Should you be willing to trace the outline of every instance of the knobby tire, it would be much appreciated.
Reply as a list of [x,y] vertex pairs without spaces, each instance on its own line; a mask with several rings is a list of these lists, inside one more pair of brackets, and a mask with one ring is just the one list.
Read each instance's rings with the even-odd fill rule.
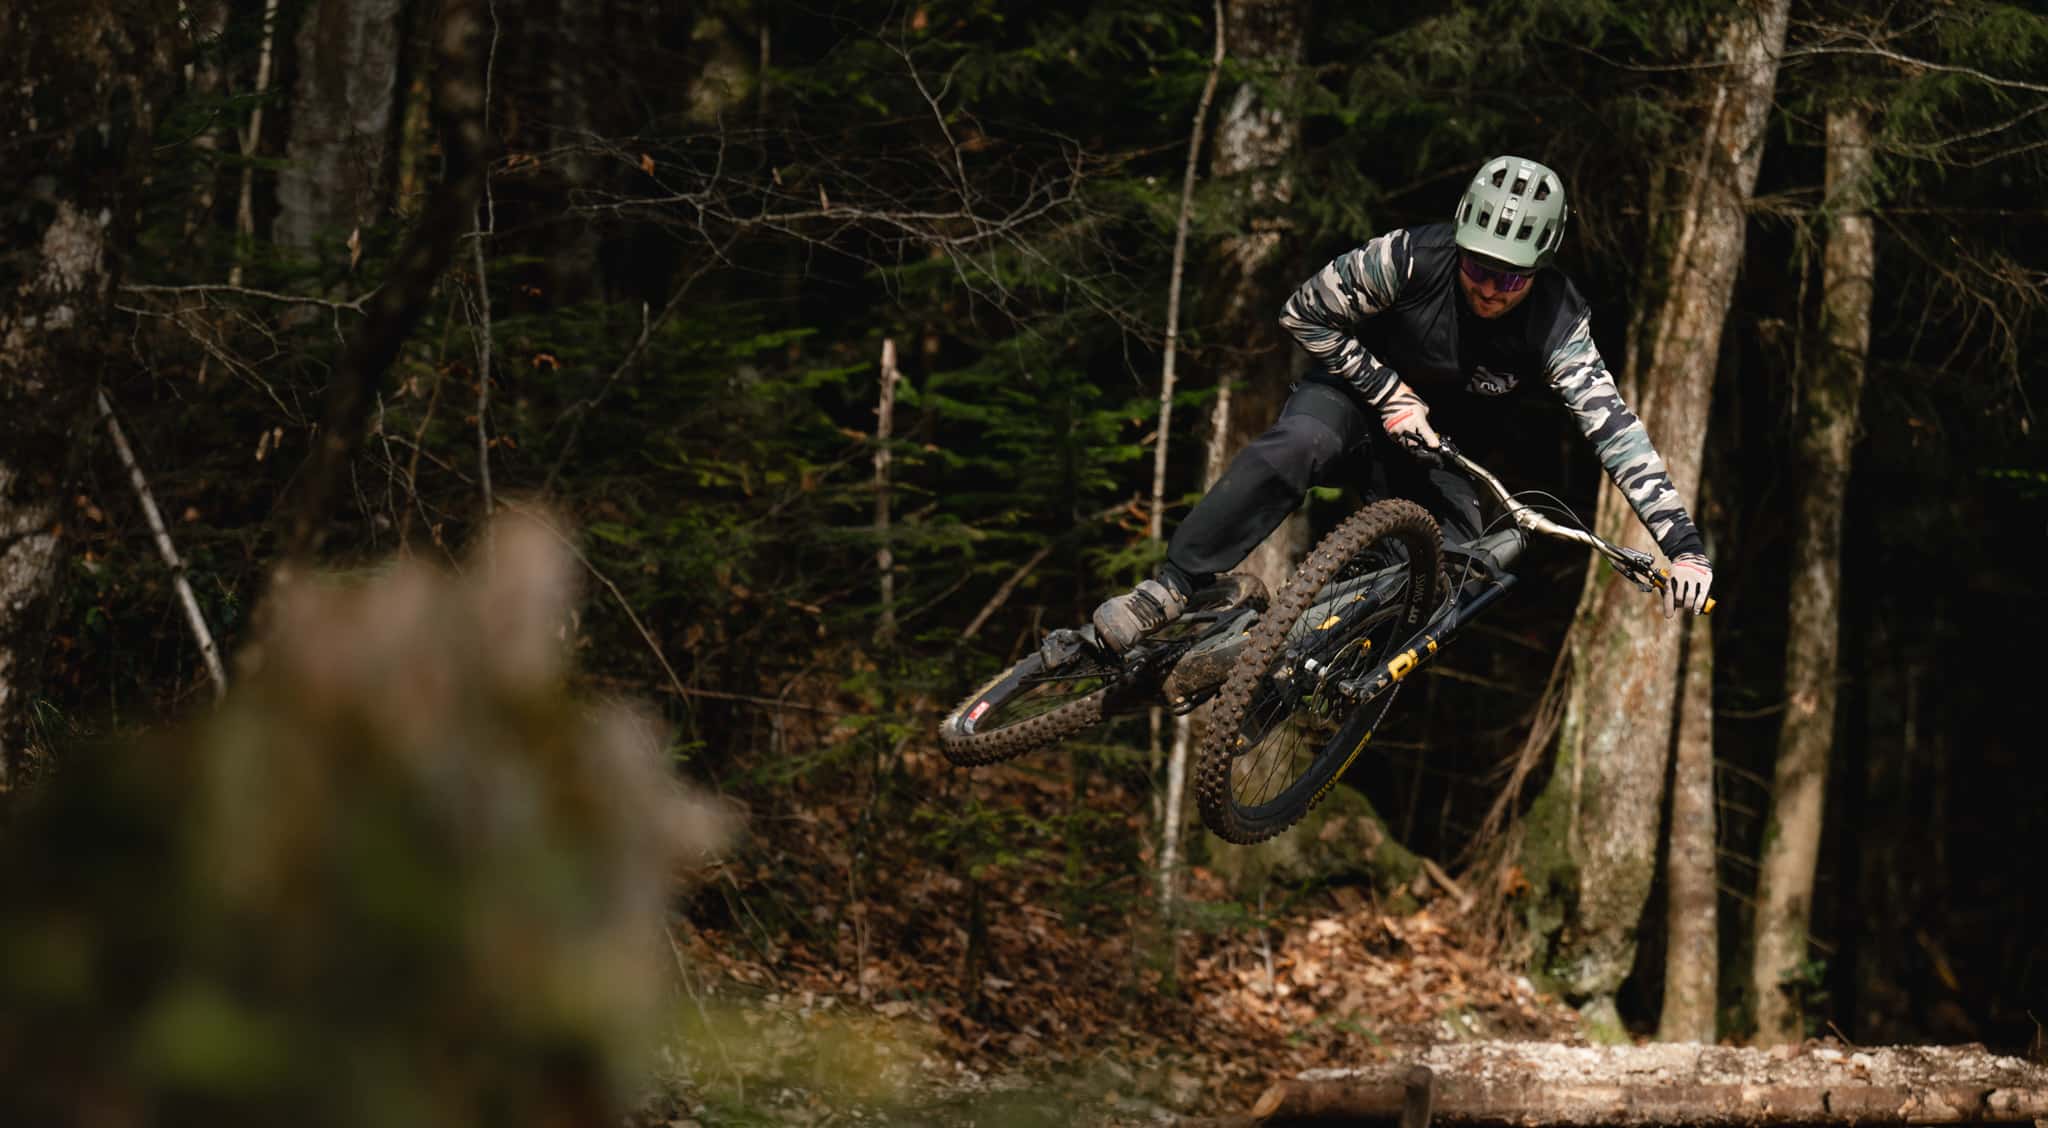
[[[1222,839],[1247,845],[1268,839],[1300,820],[1335,780],[1379,722],[1391,700],[1332,705],[1333,697],[1316,695],[1287,704],[1282,694],[1294,692],[1292,680],[1283,691],[1270,675],[1276,664],[1289,662],[1289,647],[1323,644],[1312,636],[1317,624],[1296,629],[1304,614],[1326,598],[1323,590],[1357,561],[1395,560],[1395,549],[1406,556],[1407,577],[1391,606],[1383,602],[1345,610],[1362,624],[1355,635],[1338,633],[1327,662],[1371,630],[1382,631],[1380,662],[1426,623],[1443,591],[1441,538],[1435,518],[1414,502],[1396,499],[1377,502],[1358,511],[1318,544],[1259,620],[1217,699],[1199,757],[1196,782],[1199,806],[1205,824]],[[1274,798],[1254,804],[1241,803],[1233,788],[1233,771],[1242,756],[1263,751],[1266,737],[1295,724],[1312,706],[1326,711],[1317,722],[1329,732],[1306,738],[1317,750]],[[1360,708],[1378,709],[1380,716],[1353,719]]]
[[[940,743],[945,757],[956,766],[979,766],[1003,762],[1058,741],[1103,720],[1108,699],[1121,680],[1112,676],[1102,677],[1102,686],[1042,712],[983,730],[975,726],[983,718],[1000,721],[1004,710],[1025,695],[1042,672],[1042,659],[1034,652],[994,677],[958,705],[939,726]],[[974,708],[987,702],[982,718],[969,719]]]

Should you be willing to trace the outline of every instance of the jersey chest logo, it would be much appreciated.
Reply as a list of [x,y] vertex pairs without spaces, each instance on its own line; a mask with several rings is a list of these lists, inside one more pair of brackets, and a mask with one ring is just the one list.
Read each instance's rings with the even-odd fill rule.
[[1482,365],[1475,368],[1468,382],[1468,390],[1478,395],[1495,396],[1506,394],[1518,384],[1518,377],[1512,373],[1497,372]]

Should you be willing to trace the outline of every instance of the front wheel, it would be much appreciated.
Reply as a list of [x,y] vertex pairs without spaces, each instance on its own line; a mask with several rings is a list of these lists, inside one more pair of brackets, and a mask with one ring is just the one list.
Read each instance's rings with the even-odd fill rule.
[[1221,838],[1244,845],[1262,841],[1293,825],[1319,800],[1361,750],[1393,701],[1391,688],[1376,699],[1348,696],[1337,687],[1385,662],[1427,622],[1442,594],[1441,536],[1434,518],[1413,502],[1389,499],[1361,509],[1319,543],[1258,623],[1219,694],[1200,755],[1196,783],[1203,822]]

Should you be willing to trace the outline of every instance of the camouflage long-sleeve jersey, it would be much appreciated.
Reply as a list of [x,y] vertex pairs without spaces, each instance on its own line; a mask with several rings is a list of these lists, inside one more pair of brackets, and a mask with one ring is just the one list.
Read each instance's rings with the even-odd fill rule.
[[1703,543],[1642,423],[1624,402],[1592,339],[1589,306],[1566,275],[1552,266],[1539,271],[1530,296],[1498,319],[1483,319],[1470,311],[1456,283],[1458,252],[1451,223],[1392,230],[1337,258],[1305,283],[1287,302],[1280,321],[1326,372],[1346,382],[1377,408],[1405,381],[1435,406],[1454,396],[1501,397],[1524,385],[1524,374],[1539,372],[1568,407],[1603,467],[1667,557],[1703,550]]

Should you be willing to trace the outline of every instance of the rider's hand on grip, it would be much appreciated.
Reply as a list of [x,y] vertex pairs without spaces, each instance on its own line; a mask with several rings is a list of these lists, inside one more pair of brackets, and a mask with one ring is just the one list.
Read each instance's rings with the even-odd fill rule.
[[1671,561],[1672,566],[1663,583],[1663,592],[1666,620],[1672,618],[1681,607],[1695,614],[1705,614],[1712,604],[1708,594],[1712,581],[1712,567],[1706,556],[1696,553],[1682,553]]
[[1441,461],[1437,451],[1442,441],[1429,423],[1429,408],[1405,382],[1398,382],[1386,400],[1378,406],[1383,427],[1390,437],[1428,464],[1434,465]]

